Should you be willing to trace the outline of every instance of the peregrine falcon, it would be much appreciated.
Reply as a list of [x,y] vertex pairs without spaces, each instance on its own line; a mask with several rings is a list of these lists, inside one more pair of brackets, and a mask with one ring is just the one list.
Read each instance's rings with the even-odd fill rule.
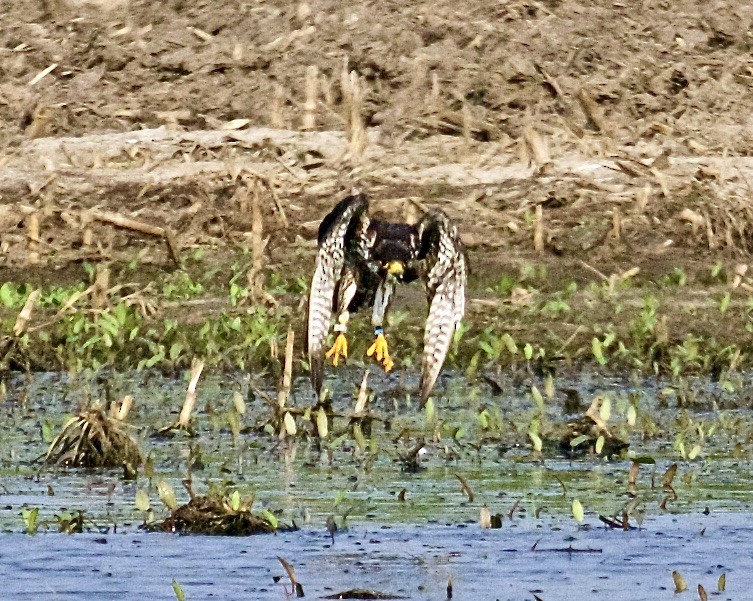
[[[420,278],[425,286],[429,308],[425,329],[420,391],[423,406],[430,394],[449,349],[455,330],[464,315],[466,275],[466,256],[455,226],[441,210],[435,210],[426,214],[414,225],[371,219],[368,214],[369,204],[366,195],[359,193],[346,197],[324,218],[319,228],[316,264],[311,286],[308,308],[308,352],[312,384],[318,397],[321,391],[325,356],[337,366],[340,357],[347,358],[348,346],[346,335],[350,313],[364,306],[373,307],[372,318],[375,340],[367,352],[389,372],[393,366],[384,332],[384,321],[397,284],[411,282]],[[334,327],[337,337],[331,349],[324,353],[324,347],[334,314],[336,320]]]

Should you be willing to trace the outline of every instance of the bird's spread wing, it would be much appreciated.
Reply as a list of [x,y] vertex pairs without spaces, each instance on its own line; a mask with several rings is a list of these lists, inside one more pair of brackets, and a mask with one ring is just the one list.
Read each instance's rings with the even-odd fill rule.
[[427,400],[439,374],[448,351],[456,328],[464,314],[467,267],[465,253],[456,228],[442,211],[435,211],[427,214],[418,224],[417,258],[424,261],[424,277],[429,305],[429,312],[425,327],[421,382],[420,386],[423,404]]
[[318,250],[315,269],[311,285],[308,307],[308,353],[312,383],[318,397],[321,389],[323,374],[323,347],[330,328],[335,301],[335,290],[340,279],[345,261],[345,255],[349,244],[368,224],[366,213],[368,201],[364,194],[355,194],[344,199],[326,216],[320,225],[318,239]]

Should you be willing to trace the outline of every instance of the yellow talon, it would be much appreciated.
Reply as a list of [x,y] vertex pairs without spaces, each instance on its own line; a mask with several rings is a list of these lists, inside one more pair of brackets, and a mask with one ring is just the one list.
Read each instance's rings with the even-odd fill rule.
[[382,333],[380,333],[372,345],[367,349],[367,357],[375,356],[375,359],[383,365],[385,371],[390,372],[394,365],[393,360],[389,357],[388,346],[386,339]]
[[340,355],[347,360],[348,348],[348,344],[347,339],[343,333],[341,332],[337,337],[332,347],[324,356],[328,359],[332,358],[333,366],[337,367]]

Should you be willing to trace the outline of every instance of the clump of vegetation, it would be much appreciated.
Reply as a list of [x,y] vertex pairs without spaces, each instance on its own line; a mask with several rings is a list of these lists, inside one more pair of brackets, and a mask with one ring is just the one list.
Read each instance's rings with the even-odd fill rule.
[[160,496],[170,510],[170,515],[160,522],[153,522],[146,525],[146,529],[150,531],[178,532],[188,534],[220,535],[225,536],[248,536],[256,534],[271,533],[281,530],[286,531],[298,529],[295,525],[282,525],[270,511],[266,510],[260,514],[252,511],[254,497],[247,499],[241,499],[239,492],[228,493],[225,487],[212,486],[206,495],[193,495],[189,489],[190,499],[186,504],[178,506],[173,493],[165,483],[160,484],[166,491],[160,490]]
[[138,444],[124,429],[123,421],[117,416],[109,416],[98,402],[89,409],[81,412],[67,422],[62,431],[52,442],[44,460],[44,464],[55,464],[73,467],[125,467],[127,473],[134,473],[136,468],[143,463],[143,456]]

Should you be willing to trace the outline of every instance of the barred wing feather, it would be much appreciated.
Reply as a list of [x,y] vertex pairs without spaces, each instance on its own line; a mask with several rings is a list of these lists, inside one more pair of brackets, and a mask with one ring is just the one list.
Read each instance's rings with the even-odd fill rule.
[[421,252],[426,263],[426,274],[425,279],[429,309],[424,336],[424,351],[422,363],[421,388],[422,404],[426,402],[434,386],[450,347],[454,333],[464,314],[465,304],[465,291],[467,270],[465,253],[455,227],[443,213],[438,212],[427,215],[419,226],[422,247]]
[[323,349],[331,324],[335,301],[335,290],[341,277],[348,245],[367,207],[366,197],[362,194],[346,197],[323,220],[319,230],[319,247],[309,295],[308,312],[307,345],[312,384],[318,397],[322,386],[324,358]]

